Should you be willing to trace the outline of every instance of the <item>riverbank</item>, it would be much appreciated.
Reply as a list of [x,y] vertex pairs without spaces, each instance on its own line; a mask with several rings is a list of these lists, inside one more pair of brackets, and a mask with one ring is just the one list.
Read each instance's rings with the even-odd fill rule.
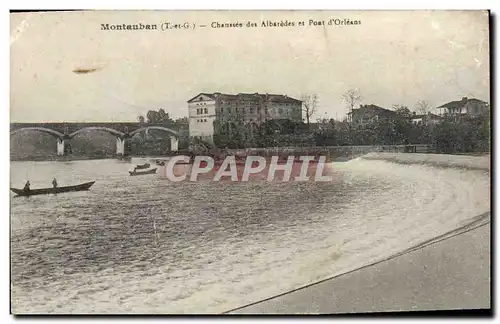
[[[420,156],[419,161],[422,163],[430,163],[430,160],[436,160],[436,156],[441,156],[437,162],[438,164],[447,163],[452,160],[460,163],[473,156],[479,159],[489,159],[489,153],[451,154],[437,154],[429,153],[429,145],[413,145],[414,148],[413,153],[405,153],[407,146],[401,145],[395,145],[393,146],[361,146],[309,147],[282,147],[238,149],[231,149],[227,150],[227,154],[244,156],[253,155],[265,156],[286,155],[326,155],[330,161],[339,162],[347,161],[358,157],[362,157],[367,159],[384,160],[400,163],[410,162],[415,163],[413,160],[408,161],[400,156]],[[110,159],[119,157],[113,154],[106,154],[102,155],[80,156],[73,155],[65,156],[49,155],[51,156],[33,156],[15,157],[11,156],[11,161],[69,161]],[[147,155],[131,154],[126,158],[149,158],[153,157],[166,158],[173,155],[188,154],[188,151],[180,151],[175,154],[172,154],[176,152],[168,152],[164,154],[153,154]],[[483,164],[480,168],[484,168],[484,161]]]
[[11,162],[17,161],[15,162],[31,161],[35,162],[48,161],[59,161],[63,162],[68,161],[93,160],[117,159],[125,160],[129,160],[133,158],[153,159],[154,158],[165,158],[171,156],[166,154],[164,155],[154,155],[148,156],[144,155],[131,155],[124,157],[114,155],[104,156],[64,156],[42,157],[30,157],[19,159],[10,159]]
[[491,309],[490,264],[490,226],[489,215],[482,215],[466,227],[449,233],[389,259],[270,299],[231,311],[230,314],[327,314],[411,311],[464,309]]

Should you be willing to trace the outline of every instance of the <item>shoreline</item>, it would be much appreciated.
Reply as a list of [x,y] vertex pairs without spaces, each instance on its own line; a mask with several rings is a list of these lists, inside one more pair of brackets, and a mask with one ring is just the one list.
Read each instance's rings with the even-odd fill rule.
[[131,155],[126,157],[116,156],[106,156],[102,157],[102,156],[97,157],[93,156],[70,157],[56,157],[52,158],[44,157],[37,158],[15,159],[10,159],[10,162],[66,162],[72,161],[95,160],[104,160],[108,159],[125,160],[129,160],[133,158],[142,158],[146,159],[153,158],[165,158],[170,156],[168,155],[154,155],[150,156],[144,155]]
[[[418,311],[464,309],[491,309],[490,284],[491,280],[490,267],[491,232],[490,211],[474,218],[466,225],[382,260],[343,274],[330,278],[259,301],[224,312],[223,314],[337,314],[406,311]],[[357,290],[350,289],[357,286]]]
[[[490,153],[483,153],[479,154],[474,152],[468,153],[445,154],[427,153],[405,153],[371,152],[373,153],[359,154],[347,154],[338,156],[330,157],[332,162],[342,162],[351,160],[357,158],[362,158],[368,160],[384,160],[401,164],[426,164],[436,166],[455,166],[446,163],[449,161],[429,161],[434,156],[447,156],[457,158],[459,159],[472,157],[476,159],[487,157],[490,157]],[[59,162],[73,161],[90,160],[100,160],[109,159],[126,160],[134,158],[143,158],[147,159],[151,158],[168,158],[174,155],[171,154],[160,154],[156,155],[130,155],[125,157],[113,155],[105,156],[73,156],[31,157],[10,159],[10,162],[48,162],[52,161]],[[470,169],[485,170],[489,171],[490,169],[489,162],[486,167],[484,164],[480,166],[462,166]],[[403,158],[405,156],[412,156],[429,157],[429,159],[420,158],[419,161],[409,161]],[[304,155],[304,153],[297,152],[288,154],[290,155],[299,156]],[[183,152],[175,155],[181,155],[187,152]]]

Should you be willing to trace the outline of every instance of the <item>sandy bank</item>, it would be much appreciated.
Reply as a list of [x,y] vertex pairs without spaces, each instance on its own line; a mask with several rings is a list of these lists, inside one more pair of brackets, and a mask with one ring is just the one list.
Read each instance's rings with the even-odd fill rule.
[[469,309],[490,308],[490,224],[483,214],[472,224],[461,231],[455,231],[420,246],[396,257],[295,291],[230,312],[232,314],[326,314],[364,312]]
[[477,156],[461,155],[430,154],[407,153],[368,153],[360,158],[371,160],[383,160],[403,164],[425,164],[443,167],[453,167],[490,171],[490,155]]

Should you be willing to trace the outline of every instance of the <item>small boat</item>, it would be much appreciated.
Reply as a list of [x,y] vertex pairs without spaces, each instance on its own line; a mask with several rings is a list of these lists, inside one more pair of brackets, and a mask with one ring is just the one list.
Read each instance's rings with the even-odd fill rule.
[[165,161],[157,160],[156,161],[156,165],[160,166],[164,166],[165,165]]
[[96,182],[94,181],[78,185],[62,187],[50,188],[35,189],[25,190],[21,189],[11,188],[10,189],[19,196],[27,196],[47,194],[55,194],[59,193],[72,192],[89,190],[91,186]]
[[142,165],[138,165],[134,168],[138,170],[145,169],[146,169],[150,167],[150,164],[148,163],[146,163]]
[[157,168],[155,168],[150,170],[144,171],[129,171],[130,176],[144,175],[151,174],[155,174],[157,170]]

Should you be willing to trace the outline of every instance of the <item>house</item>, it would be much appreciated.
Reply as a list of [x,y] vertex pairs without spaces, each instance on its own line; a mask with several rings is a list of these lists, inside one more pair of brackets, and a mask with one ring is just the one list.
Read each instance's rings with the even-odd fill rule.
[[488,103],[478,99],[472,98],[463,97],[460,101],[452,101],[436,108],[437,115],[442,116],[449,116],[449,115],[458,117],[466,115],[474,117],[481,115],[485,113],[489,110],[489,105]]
[[348,121],[354,125],[364,125],[369,124],[376,121],[387,120],[392,120],[398,118],[397,112],[390,110],[377,106],[373,104],[367,105],[360,105],[359,109],[354,109],[348,113]]
[[302,121],[302,101],[293,98],[286,95],[272,94],[263,94],[255,93],[251,94],[241,93],[235,95],[230,94],[217,93],[201,93],[187,101],[188,105],[189,127],[189,131],[190,137],[196,137],[206,141],[213,142],[214,126],[215,121],[224,123],[241,124],[250,129],[254,129],[262,123],[268,120],[280,120],[286,119],[298,122]]
[[411,122],[414,124],[423,125],[427,125],[436,124],[440,122],[443,118],[443,117],[430,113],[430,112],[426,114],[416,114],[414,111],[411,117]]

